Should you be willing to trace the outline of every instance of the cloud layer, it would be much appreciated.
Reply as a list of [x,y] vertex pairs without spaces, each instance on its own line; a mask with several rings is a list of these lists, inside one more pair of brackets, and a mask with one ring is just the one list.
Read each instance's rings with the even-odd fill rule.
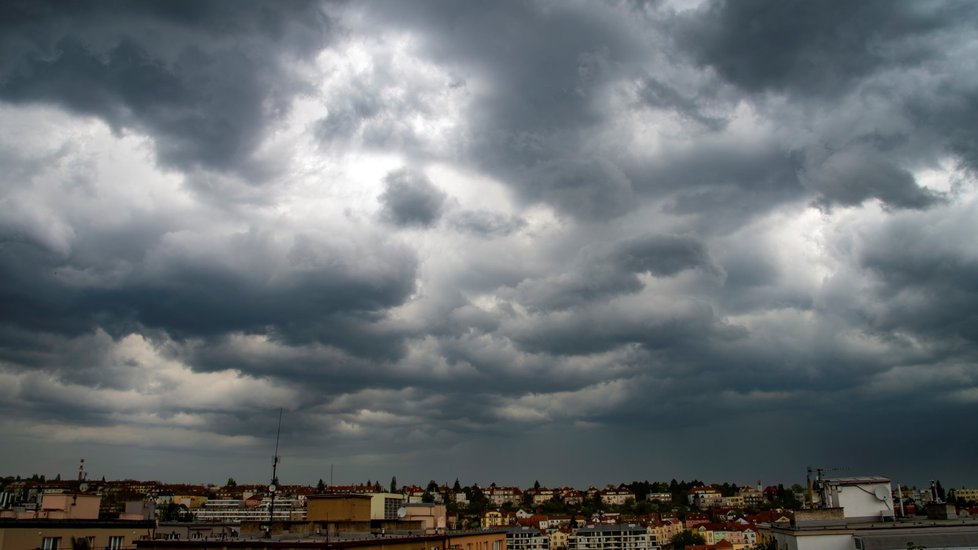
[[[961,484],[978,483],[969,462],[978,448],[958,427],[978,410],[978,210],[976,129],[976,7],[968,2],[774,2],[627,3],[248,3],[4,3],[0,37],[0,167],[0,433],[18,446],[4,445],[0,457],[16,473],[71,471],[78,452],[106,475],[196,480],[265,477],[277,408],[286,409],[283,479],[313,483],[333,463],[346,481],[382,478],[594,484],[629,479],[689,477],[736,481],[798,479],[807,464],[839,466],[917,483],[937,477]],[[941,450],[909,460],[892,450],[896,441]]]

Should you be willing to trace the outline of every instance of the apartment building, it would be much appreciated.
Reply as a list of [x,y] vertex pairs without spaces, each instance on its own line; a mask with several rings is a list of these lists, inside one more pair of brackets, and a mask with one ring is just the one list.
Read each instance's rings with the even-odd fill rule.
[[[245,521],[267,521],[272,513],[270,497],[258,500],[215,499],[207,501],[203,506],[193,512],[196,521],[205,522],[238,523]],[[276,498],[273,519],[277,521],[301,521],[306,519],[306,509],[302,500],[287,498]]]
[[520,506],[523,493],[519,488],[514,486],[498,487],[493,485],[484,490],[484,494],[491,503],[496,506],[501,506],[506,503],[510,503],[514,506]]
[[506,550],[549,550],[550,546],[549,536],[540,531],[539,529],[531,527],[519,527],[506,530]]
[[76,548],[118,550],[132,549],[137,540],[152,539],[155,533],[156,521],[123,521],[23,519],[21,520],[0,520],[0,550],[72,550]]
[[633,502],[635,499],[635,495],[629,490],[622,488],[613,489],[611,488],[600,491],[600,496],[602,504],[619,506],[625,504],[630,498]]
[[658,548],[652,534],[644,527],[633,524],[627,525],[598,525],[588,526],[577,530],[569,539],[568,546],[569,550],[652,550]]
[[712,487],[701,486],[690,489],[687,495],[688,503],[693,506],[701,510],[705,510],[715,506],[719,506],[722,500],[722,496],[719,491]]

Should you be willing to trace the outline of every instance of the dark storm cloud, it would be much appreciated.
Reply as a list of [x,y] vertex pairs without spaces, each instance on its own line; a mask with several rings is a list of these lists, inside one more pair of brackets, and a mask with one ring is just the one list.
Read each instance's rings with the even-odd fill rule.
[[[949,219],[928,221],[942,226],[942,237],[920,229],[921,220],[901,219],[885,224],[875,235],[861,237],[856,258],[860,267],[871,272],[873,300],[854,304],[860,314],[866,316],[873,327],[888,333],[907,331],[931,342],[935,347],[950,351],[961,342],[978,342],[978,323],[973,312],[978,305],[978,263],[965,244],[974,226],[957,215]],[[962,356],[975,356],[975,351],[960,349]]]
[[[285,406],[293,454],[307,462],[287,475],[306,483],[334,460],[363,479],[411,464],[402,481],[460,472],[466,483],[492,470],[517,481],[558,451],[568,457],[567,482],[587,484],[612,452],[641,477],[664,464],[705,469],[692,475],[738,476],[774,461],[838,460],[827,439],[858,449],[861,441],[933,436],[921,419],[968,417],[977,402],[974,221],[974,144],[973,13],[970,3],[782,3],[749,0],[675,12],[667,3],[577,4],[560,2],[373,4],[5,4],[0,19],[0,117],[37,130],[35,140],[0,139],[0,343],[0,411],[69,443],[81,427],[118,450],[152,429],[153,449],[174,449],[200,460],[196,446],[249,448],[271,443],[276,426],[263,413]],[[135,166],[145,159],[126,130],[149,136],[159,164],[184,171],[175,176]],[[736,450],[737,466],[701,457],[704,432]],[[248,186],[268,174],[264,161],[289,163],[272,186]],[[882,454],[870,473],[886,474],[899,458]],[[954,451],[971,457],[975,445],[959,435]],[[116,134],[59,109],[105,120]],[[876,432],[843,421],[871,417]],[[146,177],[153,193],[126,193]],[[257,153],[281,139],[280,156]],[[904,413],[915,417],[910,425],[885,422]],[[519,460],[497,449],[527,449]],[[246,186],[263,200],[241,201]]]
[[655,276],[671,276],[688,269],[700,268],[708,270],[715,270],[705,247],[701,241],[690,236],[668,235],[655,235],[626,242],[619,246],[615,254],[616,258],[625,269],[637,273],[647,272]]
[[479,7],[476,17],[469,12],[473,7],[449,2],[409,7],[396,3],[374,16],[387,23],[394,20],[420,30],[423,52],[467,80],[486,79],[488,93],[476,95],[467,122],[480,130],[472,135],[468,156],[473,166],[496,176],[514,188],[526,201],[547,203],[572,216],[598,220],[620,216],[631,209],[632,188],[628,178],[613,161],[587,154],[585,142],[596,125],[603,122],[599,97],[622,70],[619,55],[638,55],[639,46],[613,28],[620,16],[584,6],[550,8],[530,3]]
[[503,214],[480,210],[466,210],[453,214],[449,222],[456,230],[489,237],[500,236],[505,236],[520,230],[527,225],[524,219],[514,216],[507,216]]
[[446,199],[445,193],[436,188],[423,173],[406,169],[401,169],[388,173],[384,178],[385,190],[378,198],[382,206],[381,215],[383,219],[395,225],[428,227],[436,223],[441,216]]
[[567,271],[541,278],[524,280],[516,286],[514,295],[521,304],[537,310],[561,310],[608,300],[620,295],[639,292],[645,287],[636,275],[648,273],[655,277],[670,277],[689,269],[699,269],[708,274],[720,274],[701,241],[689,236],[665,235],[652,235],[630,239],[605,250],[584,249]]
[[182,169],[197,167],[224,170],[258,178],[266,169],[250,157],[269,125],[288,111],[291,95],[305,86],[291,75],[284,63],[289,58],[303,58],[327,43],[331,25],[316,2],[282,4],[273,2],[241,4],[231,1],[144,3],[116,2],[76,2],[66,5],[55,2],[14,2],[5,2],[0,17],[3,30],[0,48],[6,52],[0,65],[0,100],[16,103],[52,103],[81,114],[99,116],[117,131],[129,129],[148,133],[154,140],[160,163]]
[[725,118],[708,114],[707,110],[696,97],[691,97],[666,83],[656,78],[649,77],[641,80],[638,92],[639,97],[645,105],[676,112],[685,119],[691,120],[711,130],[721,130],[729,122]]
[[[388,244],[353,251],[349,245],[303,234],[281,235],[261,230],[228,235],[199,234],[189,239],[171,239],[158,234],[80,232],[71,255],[67,258],[37,243],[19,241],[8,233],[0,250],[1,295],[7,305],[0,314],[2,322],[26,329],[69,334],[88,332],[99,326],[119,336],[143,326],[163,329],[176,337],[212,337],[235,331],[268,333],[286,341],[324,341],[362,353],[394,353],[396,339],[383,346],[368,343],[378,336],[365,336],[387,308],[401,304],[413,291],[416,261],[410,252]],[[114,264],[120,273],[99,272]],[[113,250],[104,247],[114,241],[119,245]]]
[[690,50],[699,62],[712,66],[726,79],[749,91],[772,89],[804,94],[814,93],[834,95],[848,90],[853,84],[885,67],[914,65],[936,53],[922,38],[974,17],[974,7],[967,2],[920,3],[876,1],[854,3],[838,0],[812,3],[801,0],[774,2],[763,0],[731,1],[717,0],[709,2],[706,9],[687,18],[677,36],[684,49]]
[[919,187],[911,173],[892,164],[874,152],[855,149],[844,151],[832,155],[808,174],[807,183],[817,194],[817,201],[820,205],[827,206],[838,204],[849,206],[857,205],[869,198],[876,198],[890,207],[919,209],[931,206],[940,200],[939,195]]

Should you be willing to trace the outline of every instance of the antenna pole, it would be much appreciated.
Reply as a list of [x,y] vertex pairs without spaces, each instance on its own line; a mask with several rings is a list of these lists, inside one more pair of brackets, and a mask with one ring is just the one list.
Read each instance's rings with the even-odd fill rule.
[[278,455],[283,408],[280,408],[276,438],[275,451],[273,459],[272,479],[269,488],[270,496],[269,519],[269,534],[274,520],[275,494],[276,495],[278,481],[277,476],[277,465],[279,461],[279,457]]

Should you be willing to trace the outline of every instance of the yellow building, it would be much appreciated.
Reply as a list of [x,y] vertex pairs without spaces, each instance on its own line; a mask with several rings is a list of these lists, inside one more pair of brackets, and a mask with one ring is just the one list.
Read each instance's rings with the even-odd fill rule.
[[959,488],[961,489],[954,489],[954,497],[962,499],[966,501],[978,501],[978,489]]
[[70,550],[76,548],[119,550],[133,547],[136,541],[154,538],[156,521],[41,520],[0,520],[0,550]]
[[490,510],[483,513],[481,517],[480,524],[482,528],[497,528],[506,526],[506,520],[501,512],[492,510]]
[[548,532],[550,543],[549,550],[566,550],[569,546],[569,533],[559,530],[550,530]]
[[174,504],[186,506],[189,509],[195,509],[202,508],[207,503],[208,499],[206,496],[196,495],[172,495],[171,500]]

